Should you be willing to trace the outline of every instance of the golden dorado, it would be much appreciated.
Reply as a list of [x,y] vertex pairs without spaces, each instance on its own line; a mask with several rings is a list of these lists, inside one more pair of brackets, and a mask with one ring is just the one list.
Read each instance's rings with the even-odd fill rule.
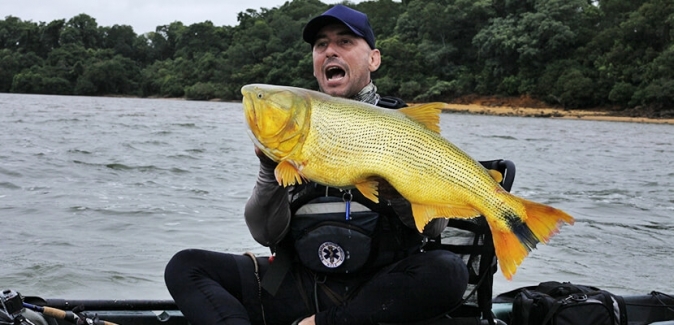
[[421,232],[433,218],[471,218],[484,215],[490,227],[501,271],[507,279],[511,279],[518,266],[538,242],[547,242],[562,223],[573,223],[574,219],[563,211],[514,196],[502,188],[490,173],[479,163],[440,135],[439,119],[442,103],[434,103],[393,110],[300,88],[257,84],[242,87],[244,112],[253,142],[267,156],[278,163],[274,173],[280,185],[287,186],[309,180],[328,186],[343,188],[356,188],[366,197],[378,203],[378,177],[385,179],[405,198],[410,202],[417,229]]

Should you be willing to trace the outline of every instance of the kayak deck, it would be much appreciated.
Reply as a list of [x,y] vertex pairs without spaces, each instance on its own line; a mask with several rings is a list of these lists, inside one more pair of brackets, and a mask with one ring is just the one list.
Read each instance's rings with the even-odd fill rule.
[[[188,325],[189,323],[178,309],[173,301],[167,300],[77,300],[55,299],[44,299],[37,297],[24,297],[27,303],[64,310],[71,310],[78,306],[83,307],[85,314],[89,317],[97,316],[101,320],[122,325]],[[647,295],[640,295],[622,296],[625,300],[627,311],[627,317],[629,325],[666,324],[674,324],[674,296],[653,292]],[[512,303],[493,303],[492,310],[496,318],[503,324],[509,324],[510,316],[512,309]],[[63,319],[55,319],[51,317],[43,317],[38,313],[28,310],[25,316],[31,320],[36,317],[34,324],[59,325],[73,324]],[[433,325],[465,324],[459,320],[446,318],[433,321]]]

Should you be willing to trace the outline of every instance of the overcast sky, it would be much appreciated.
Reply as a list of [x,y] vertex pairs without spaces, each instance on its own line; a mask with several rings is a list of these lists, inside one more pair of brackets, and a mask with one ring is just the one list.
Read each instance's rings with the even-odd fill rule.
[[[175,21],[179,21],[186,25],[202,22],[209,20],[217,26],[234,26],[238,24],[236,18],[238,13],[250,8],[257,10],[264,7],[269,9],[283,5],[287,0],[113,0],[0,0],[0,16],[3,21],[7,15],[17,17],[24,21],[41,22],[48,23],[57,19],[63,19],[67,20],[79,14],[84,13],[94,18],[99,26],[130,25],[137,34],[141,34],[154,31],[157,26],[169,24]],[[341,0],[322,0],[323,3],[332,4],[341,2]],[[358,3],[363,0],[350,0],[354,3]]]

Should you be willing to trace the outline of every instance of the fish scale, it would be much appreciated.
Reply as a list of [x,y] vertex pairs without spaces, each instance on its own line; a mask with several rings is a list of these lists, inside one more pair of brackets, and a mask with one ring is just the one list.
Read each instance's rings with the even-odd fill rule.
[[[492,177],[485,173],[477,173],[465,166],[469,166],[474,169],[484,169],[470,158],[437,134],[418,123],[411,121],[401,113],[373,107],[365,108],[351,105],[325,105],[317,102],[312,111],[311,120],[313,126],[303,148],[304,155],[297,159],[313,161],[312,170],[305,170],[316,174],[306,174],[310,178],[320,179],[322,175],[328,175],[341,170],[347,171],[347,182],[335,186],[347,186],[363,176],[382,176],[397,188],[396,183],[410,183],[404,188],[409,188],[410,195],[414,195],[417,202],[426,202],[430,198],[438,198],[438,203],[458,200],[459,193],[464,194],[457,187],[461,185],[472,187],[476,180],[475,174],[483,176],[482,182]],[[324,160],[310,159],[317,156],[317,151],[323,151]],[[473,164],[449,164],[458,160],[464,160]],[[460,172],[448,172],[458,167]],[[354,176],[355,170],[362,174]],[[423,184],[426,179],[433,182]],[[439,179],[445,184],[437,184]],[[359,169],[351,169],[356,165]],[[452,159],[442,158],[448,156]]]
[[539,241],[546,243],[562,223],[573,223],[573,218],[560,210],[515,196],[504,190],[481,164],[439,134],[438,122],[441,104],[434,103],[396,110],[388,110],[364,103],[336,97],[300,88],[255,84],[242,87],[244,111],[255,145],[273,160],[279,163],[275,171],[278,182],[285,186],[308,180],[329,186],[343,188],[356,188],[367,198],[378,201],[376,176],[384,178],[410,203],[417,228],[421,232],[426,224],[435,218],[473,218],[482,214],[491,228],[496,253],[502,273],[510,279],[522,261]]

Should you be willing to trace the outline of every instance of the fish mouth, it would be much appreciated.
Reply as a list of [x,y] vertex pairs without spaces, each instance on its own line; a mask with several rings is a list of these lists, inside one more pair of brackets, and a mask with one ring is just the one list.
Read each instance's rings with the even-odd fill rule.
[[[259,149],[268,157],[275,161],[279,161],[296,150],[294,143],[303,141],[304,136],[297,124],[298,117],[293,107],[294,103],[293,96],[288,96],[292,91],[287,89],[269,85],[247,85],[242,88],[244,113],[248,128],[247,133],[255,145]],[[305,117],[299,120],[305,121]]]
[[259,129],[257,125],[257,118],[258,112],[257,112],[254,100],[251,99],[252,94],[248,93],[244,93],[243,100],[244,116],[249,127],[250,131],[254,132],[259,133]]
[[258,122],[261,116],[260,108],[255,104],[254,96],[256,96],[255,92],[245,93],[243,99],[244,112],[246,110],[245,118],[248,125],[247,134],[255,146],[259,149],[268,157],[275,161],[279,161],[279,156],[272,150],[264,145],[260,138],[264,139],[269,138],[273,139],[275,136],[267,137],[263,136],[260,126]]

